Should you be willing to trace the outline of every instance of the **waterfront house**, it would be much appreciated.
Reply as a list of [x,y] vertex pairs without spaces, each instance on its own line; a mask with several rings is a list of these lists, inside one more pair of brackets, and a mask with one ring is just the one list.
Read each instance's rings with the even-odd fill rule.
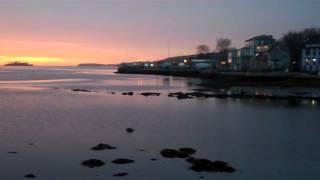
[[248,71],[248,70],[250,66],[250,58],[252,57],[249,53],[250,49],[247,47],[242,47],[244,48],[230,50],[228,54],[228,64],[230,64],[230,67],[232,71],[240,72],[241,71]]
[[307,73],[319,73],[320,71],[320,44],[309,44],[305,46],[305,47],[302,51],[302,70]]
[[245,41],[245,47],[241,48],[237,50],[231,50],[228,55],[228,62],[230,66],[233,71],[240,71],[244,72],[249,71],[256,71],[260,72],[265,71],[284,71],[287,69],[289,62],[289,54],[287,49],[280,44],[276,42],[276,40],[270,35],[261,35],[252,38]]

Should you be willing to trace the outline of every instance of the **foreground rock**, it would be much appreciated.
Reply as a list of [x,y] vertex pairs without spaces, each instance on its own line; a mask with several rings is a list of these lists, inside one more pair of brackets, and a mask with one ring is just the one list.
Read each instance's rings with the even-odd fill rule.
[[178,151],[180,150],[170,149],[164,149],[160,151],[160,153],[163,157],[168,158],[185,158],[189,157],[189,154],[184,152]]
[[72,89],[72,91],[77,92],[91,92],[93,91],[82,89]]
[[91,148],[91,150],[97,151],[106,150],[110,150],[115,149],[117,148],[110,145],[106,144],[99,143],[101,144],[96,145],[96,146]]
[[144,92],[140,94],[147,97],[150,96],[160,96],[160,93],[150,92]]
[[179,151],[182,152],[186,153],[190,155],[196,153],[196,150],[192,148],[180,148]]
[[135,130],[131,128],[127,128],[126,131],[128,133],[133,133],[134,131]]
[[126,176],[129,174],[125,172],[121,172],[123,173],[117,173],[112,176],[118,177],[121,177]]
[[12,151],[8,152],[8,154],[17,154],[19,153],[15,151]]
[[169,93],[168,97],[175,97],[179,100],[184,99],[190,99],[194,98],[187,93],[177,92],[175,93]]
[[130,159],[120,158],[118,159],[116,159],[112,161],[112,163],[119,164],[125,164],[134,163],[135,161]]
[[103,161],[96,159],[90,159],[85,161],[84,162],[83,160],[82,165],[90,168],[94,168],[103,166],[105,163]]
[[37,177],[33,174],[28,174],[23,177],[27,178],[35,178]]
[[123,92],[122,95],[134,96],[133,95],[135,94],[132,92]]
[[230,173],[235,172],[235,169],[232,167],[228,165],[229,164],[223,161],[213,161],[206,159],[201,159],[191,158],[187,158],[189,159],[185,160],[193,165],[189,168],[192,170],[198,172],[206,171],[207,172],[223,172]]

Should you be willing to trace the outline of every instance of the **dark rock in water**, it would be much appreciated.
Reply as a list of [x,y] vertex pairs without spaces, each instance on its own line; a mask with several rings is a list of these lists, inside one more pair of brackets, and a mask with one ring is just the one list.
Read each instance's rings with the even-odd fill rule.
[[140,94],[147,97],[150,96],[160,96],[160,93],[150,92],[144,92]]
[[185,160],[193,165],[190,168],[191,170],[199,172],[205,171],[208,172],[225,172],[230,173],[235,172],[235,169],[232,167],[228,165],[229,164],[223,161],[213,161],[206,159],[201,159],[191,158],[187,158],[189,159]]
[[175,97],[180,95],[184,95],[184,93],[180,92],[176,92],[174,93],[170,93],[169,92],[168,97]]
[[212,95],[210,94],[205,93],[201,92],[193,92],[191,93],[186,93],[187,95],[199,98],[203,97],[206,98],[212,97]]
[[158,159],[156,158],[151,158],[150,160],[152,161],[156,161]]
[[190,155],[195,153],[197,151],[195,149],[191,148],[180,148],[179,151],[182,152],[186,153]]
[[33,174],[28,174],[23,177],[27,178],[35,178],[37,177]]
[[160,151],[160,153],[163,157],[168,158],[186,158],[190,156],[187,153],[183,152],[173,149],[164,149]]
[[185,158],[189,157],[189,154],[188,154],[184,152],[177,151],[176,156],[176,158]]
[[132,92],[123,92],[122,95],[126,95],[131,96],[135,94]]
[[125,172],[121,172],[123,173],[117,173],[112,176],[118,177],[127,176],[129,174]]
[[96,146],[91,148],[91,150],[99,151],[104,150],[109,150],[116,149],[116,147],[111,146],[107,144],[102,144],[103,143],[96,145]]
[[135,130],[131,128],[127,128],[126,131],[128,133],[133,133],[134,131]]
[[176,153],[177,151],[173,149],[164,149],[160,151],[161,155],[166,158],[175,158]]
[[191,163],[193,163],[196,159],[192,157],[189,158],[184,161]]
[[138,151],[142,152],[146,152],[145,151],[144,149],[138,149]]
[[215,94],[214,97],[217,98],[228,98],[230,96],[227,94]]
[[125,164],[134,163],[134,160],[122,158],[118,158],[120,159],[113,160],[112,163],[119,164]]
[[169,97],[175,97],[180,100],[183,99],[192,99],[193,97],[188,93],[177,92],[173,93],[169,93],[168,96]]
[[203,176],[198,177],[201,179],[202,179],[206,178]]
[[11,151],[7,153],[11,154],[18,154],[18,152],[13,151]]
[[72,91],[77,92],[91,92],[93,91],[82,89],[72,89]]
[[185,99],[193,99],[193,97],[185,94],[184,95],[180,95],[176,96],[178,100]]
[[114,92],[110,92],[110,94],[117,94]]
[[90,159],[88,160],[84,161],[83,160],[82,165],[90,168],[100,167],[104,165],[105,163],[103,161],[96,159]]

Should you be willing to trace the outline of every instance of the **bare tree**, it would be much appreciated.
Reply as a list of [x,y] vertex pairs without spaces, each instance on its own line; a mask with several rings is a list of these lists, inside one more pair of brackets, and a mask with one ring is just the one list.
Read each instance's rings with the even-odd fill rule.
[[208,54],[210,51],[209,47],[206,45],[201,45],[197,46],[197,53],[200,54]]
[[217,50],[218,52],[222,52],[228,50],[229,50],[231,44],[231,40],[227,38],[221,38],[217,39],[216,51]]

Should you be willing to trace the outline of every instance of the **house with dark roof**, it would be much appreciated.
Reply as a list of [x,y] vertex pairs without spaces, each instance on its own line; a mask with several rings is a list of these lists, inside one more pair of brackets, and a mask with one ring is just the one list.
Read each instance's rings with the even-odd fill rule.
[[228,57],[228,61],[231,65],[232,71],[259,71],[257,72],[266,71],[286,71],[288,67],[289,63],[289,54],[287,49],[280,44],[276,42],[272,35],[260,35],[249,39],[245,41],[245,47],[229,52]]

